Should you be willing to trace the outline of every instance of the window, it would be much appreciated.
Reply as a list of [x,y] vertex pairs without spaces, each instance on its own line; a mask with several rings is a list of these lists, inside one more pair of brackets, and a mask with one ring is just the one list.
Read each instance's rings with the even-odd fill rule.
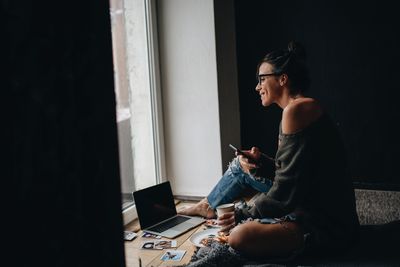
[[163,137],[161,109],[161,97],[159,85],[159,76],[156,20],[155,11],[155,0],[110,0],[110,8],[112,31],[113,52],[118,132],[121,181],[122,201],[125,224],[136,216],[127,212],[134,206],[132,193],[136,190],[150,186],[163,181],[165,170],[163,158]]

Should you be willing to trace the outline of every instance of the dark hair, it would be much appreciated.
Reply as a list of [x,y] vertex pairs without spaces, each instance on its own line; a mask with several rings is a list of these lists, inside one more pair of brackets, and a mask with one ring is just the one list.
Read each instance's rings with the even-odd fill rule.
[[308,69],[305,63],[306,55],[304,47],[299,43],[295,41],[291,41],[288,45],[288,49],[284,49],[273,51],[267,54],[259,63],[257,67],[257,76],[260,66],[264,63],[268,63],[272,65],[274,73],[281,74],[286,74],[289,78],[291,86],[290,89],[290,93],[293,95],[305,92],[308,88],[310,84],[310,80],[309,76]]

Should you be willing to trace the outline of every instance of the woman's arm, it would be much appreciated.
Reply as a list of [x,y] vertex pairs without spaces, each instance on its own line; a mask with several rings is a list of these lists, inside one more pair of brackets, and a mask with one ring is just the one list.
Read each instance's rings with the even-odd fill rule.
[[262,194],[257,198],[253,207],[246,209],[237,211],[237,219],[240,220],[247,217],[259,218],[264,217],[279,217],[291,212],[301,201],[308,191],[309,187],[309,177],[311,177],[312,167],[311,156],[312,154],[310,140],[303,130],[320,117],[322,112],[318,104],[313,100],[306,100],[308,101],[299,102],[294,105],[290,105],[283,111],[282,126],[282,130],[283,134],[280,135],[280,144],[277,151],[275,176],[273,185],[269,192]]

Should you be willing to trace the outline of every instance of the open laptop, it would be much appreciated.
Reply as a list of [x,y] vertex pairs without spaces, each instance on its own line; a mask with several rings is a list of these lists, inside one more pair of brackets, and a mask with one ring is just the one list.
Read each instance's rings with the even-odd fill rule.
[[205,219],[200,217],[195,217],[183,215],[178,215],[175,204],[170,184],[168,181],[141,190],[135,191],[133,194],[137,212],[141,229],[146,232],[170,238],[174,238],[177,236],[182,234],[199,225],[205,221]]

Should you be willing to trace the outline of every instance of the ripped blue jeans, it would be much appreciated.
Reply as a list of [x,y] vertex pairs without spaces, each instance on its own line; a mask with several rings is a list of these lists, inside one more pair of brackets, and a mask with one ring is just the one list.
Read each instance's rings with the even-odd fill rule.
[[265,192],[269,191],[272,185],[272,181],[265,178],[255,177],[251,175],[244,172],[241,167],[238,159],[236,156],[229,165],[228,168],[217,184],[215,186],[207,197],[210,207],[214,209],[219,205],[232,202],[242,195],[243,191],[249,187],[254,189],[260,192]]

